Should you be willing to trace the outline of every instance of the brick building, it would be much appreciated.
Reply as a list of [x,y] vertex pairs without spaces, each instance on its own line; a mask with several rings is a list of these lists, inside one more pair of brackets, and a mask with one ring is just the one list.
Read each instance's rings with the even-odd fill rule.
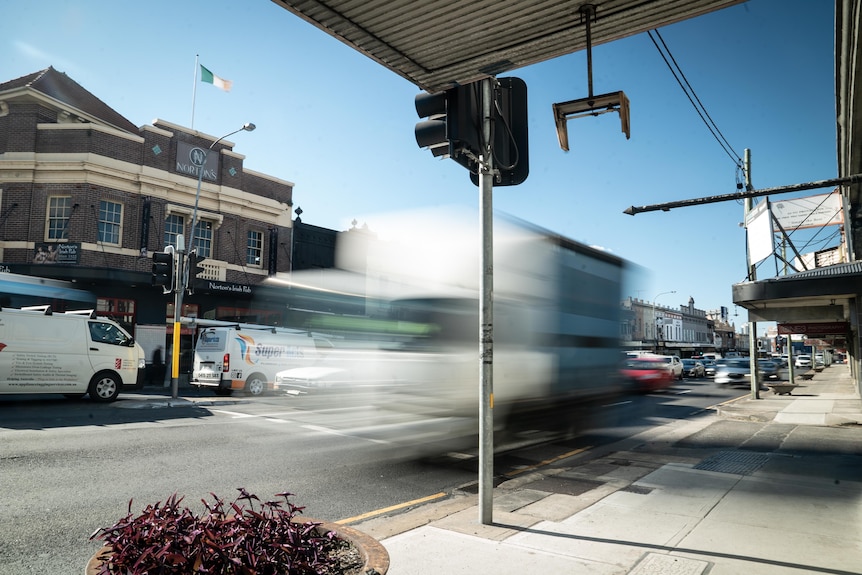
[[[160,120],[139,128],[60,71],[50,68],[0,84],[0,272],[70,281],[80,291],[92,293],[100,314],[114,317],[133,331],[140,325],[164,325],[173,315],[173,299],[151,285],[152,253],[175,244],[182,233],[187,249],[197,248],[205,271],[194,280],[195,294],[185,297],[183,315],[220,319],[277,323],[281,303],[259,283],[278,272],[290,272],[293,255],[292,183],[244,168],[244,156],[234,151],[232,142]],[[190,230],[198,183],[198,164],[205,153],[196,229]],[[4,292],[0,306],[27,303],[27,293]],[[61,308],[66,304],[59,299],[49,302]]]

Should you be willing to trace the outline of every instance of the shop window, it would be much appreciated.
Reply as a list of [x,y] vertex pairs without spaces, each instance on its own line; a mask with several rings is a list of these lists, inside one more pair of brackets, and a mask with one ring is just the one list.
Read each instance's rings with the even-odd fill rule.
[[[199,305],[197,304],[183,303],[181,317],[199,317]],[[173,302],[169,302],[166,306],[166,323],[173,325],[175,304]],[[190,329],[183,326],[183,330]]]
[[132,333],[132,328],[136,323],[136,301],[131,299],[111,298],[103,298],[99,297],[96,306],[97,315],[112,319]]

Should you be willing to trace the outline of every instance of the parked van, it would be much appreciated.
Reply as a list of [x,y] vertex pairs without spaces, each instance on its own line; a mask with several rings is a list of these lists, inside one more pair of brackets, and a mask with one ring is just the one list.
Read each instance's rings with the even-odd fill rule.
[[94,310],[77,312],[53,313],[50,306],[38,306],[29,308],[0,310],[0,394],[23,394],[40,393],[63,394],[68,397],[79,398],[88,394],[93,401],[108,402],[116,399],[121,390],[139,388],[144,384],[145,356],[142,347],[120,326],[110,319],[97,317]]
[[332,346],[328,339],[307,332],[247,324],[205,327],[199,333],[195,350],[193,371],[190,383],[195,386],[212,388],[217,395],[230,395],[233,391],[242,390],[252,395],[259,395],[274,388],[276,373],[282,370],[313,365]]

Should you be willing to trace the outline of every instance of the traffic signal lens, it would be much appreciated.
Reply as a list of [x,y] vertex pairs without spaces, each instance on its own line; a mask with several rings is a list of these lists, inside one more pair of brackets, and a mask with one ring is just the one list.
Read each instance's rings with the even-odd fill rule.
[[152,276],[151,280],[153,286],[160,286],[170,291],[173,285],[173,274],[174,268],[173,253],[165,252],[155,252],[152,257],[153,262],[152,267]]
[[449,152],[449,145],[446,136],[446,122],[443,120],[425,120],[416,124],[415,129],[415,135],[417,144],[422,148],[429,148],[435,157],[448,154]]

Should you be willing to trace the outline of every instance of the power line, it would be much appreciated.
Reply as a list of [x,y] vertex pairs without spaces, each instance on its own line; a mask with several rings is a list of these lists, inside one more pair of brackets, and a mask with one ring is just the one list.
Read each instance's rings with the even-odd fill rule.
[[[657,29],[651,30],[648,35],[676,80],[688,98],[697,113],[715,139],[739,169],[742,165],[742,160],[721,132],[694,91]],[[661,43],[661,48],[654,37],[653,32]]]

